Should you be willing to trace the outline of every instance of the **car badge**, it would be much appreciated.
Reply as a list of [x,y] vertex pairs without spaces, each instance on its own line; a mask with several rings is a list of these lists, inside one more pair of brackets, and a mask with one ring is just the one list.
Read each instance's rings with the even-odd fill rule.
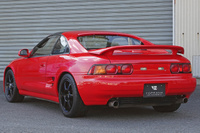
[[158,90],[158,87],[156,86],[152,86],[150,87],[154,90]]
[[164,67],[158,67],[158,70],[164,70]]
[[143,70],[141,71],[146,70],[148,69],[145,67],[141,67],[140,70]]

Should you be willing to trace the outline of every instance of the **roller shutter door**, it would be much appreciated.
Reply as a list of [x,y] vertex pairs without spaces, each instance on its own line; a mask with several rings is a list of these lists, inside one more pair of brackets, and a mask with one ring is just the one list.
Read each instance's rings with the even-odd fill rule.
[[80,0],[36,0],[32,1],[22,0],[1,0],[0,3],[0,69],[0,80],[2,80],[4,69],[13,59],[18,58],[17,54],[20,49],[25,48],[31,49],[44,37],[52,33],[61,31],[80,30],[103,30],[123,32],[133,34],[144,38],[154,43],[172,45],[172,4],[173,4],[172,0],[123,0],[125,1],[117,0],[112,0],[100,1],[88,0],[84,1]]

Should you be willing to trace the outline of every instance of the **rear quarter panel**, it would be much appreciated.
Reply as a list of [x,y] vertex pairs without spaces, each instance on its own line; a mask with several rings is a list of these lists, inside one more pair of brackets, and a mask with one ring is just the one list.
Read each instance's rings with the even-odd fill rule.
[[54,91],[53,89],[54,95],[58,96],[58,89],[59,81],[64,73],[68,73],[72,75],[75,80],[75,81],[77,85],[79,91],[79,84],[81,83],[79,79],[77,79],[76,75],[80,75],[83,76],[87,75],[88,72],[92,66],[92,65],[97,64],[108,64],[111,62],[105,56],[101,55],[99,56],[91,54],[85,53],[83,54],[73,54],[67,55],[69,54],[64,55],[60,55],[59,59],[60,58],[62,58],[62,66],[60,66],[58,70],[55,75],[56,75],[55,82]]

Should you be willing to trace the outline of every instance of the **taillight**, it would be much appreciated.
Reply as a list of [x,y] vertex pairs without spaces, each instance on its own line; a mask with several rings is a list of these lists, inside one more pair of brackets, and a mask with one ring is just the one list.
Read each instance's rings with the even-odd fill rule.
[[171,68],[170,66],[171,73],[179,73],[179,64],[171,64]]
[[189,64],[184,64],[183,63],[182,68],[183,73],[190,73],[191,71],[191,65]]
[[117,69],[116,65],[107,65],[106,68],[106,74],[116,74],[117,73]]
[[113,75],[117,74],[121,75],[124,74],[128,75],[132,74],[133,70],[133,66],[130,64],[105,64],[101,65],[95,65],[91,67],[88,73],[90,75]]
[[105,66],[104,65],[100,65],[98,66],[93,66],[88,73],[93,75],[106,74]]
[[171,73],[175,74],[180,73],[191,73],[191,67],[190,63],[173,63],[172,65],[171,63],[170,69]]
[[128,64],[129,65],[125,64],[127,65],[122,65],[121,69],[123,74],[128,74],[132,73],[133,68],[132,65]]

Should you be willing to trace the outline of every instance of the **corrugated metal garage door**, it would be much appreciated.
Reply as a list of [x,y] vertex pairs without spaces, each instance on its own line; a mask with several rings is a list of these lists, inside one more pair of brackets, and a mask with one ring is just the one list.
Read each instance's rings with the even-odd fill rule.
[[0,69],[0,80],[2,80],[4,68],[9,62],[18,57],[17,54],[19,49],[26,48],[32,49],[33,46],[43,38],[49,34],[60,31],[79,30],[105,30],[123,32],[137,35],[157,44],[172,44],[172,0],[123,0],[125,1],[117,0],[96,1],[90,0],[83,1],[81,0],[36,0],[32,1],[22,0],[14,1],[16,0],[1,0],[0,3]]

